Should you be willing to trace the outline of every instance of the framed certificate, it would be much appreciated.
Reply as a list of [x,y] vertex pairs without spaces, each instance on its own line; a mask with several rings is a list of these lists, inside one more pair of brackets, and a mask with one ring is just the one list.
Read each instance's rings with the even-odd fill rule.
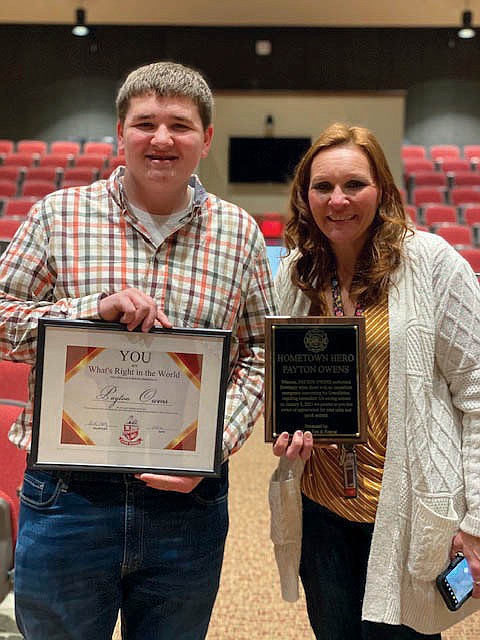
[[127,331],[122,324],[91,321],[48,319],[39,319],[32,443],[29,460],[32,467],[39,469],[67,469],[134,473],[149,472],[182,475],[219,476],[222,456],[222,440],[229,361],[230,331],[199,329],[154,329],[147,333]]
[[265,386],[266,390],[265,439],[269,443],[284,431],[293,434],[296,430],[311,431],[316,442],[353,444],[365,441],[367,428],[366,393],[365,317],[325,317],[313,316],[309,317],[266,317],[266,365]]

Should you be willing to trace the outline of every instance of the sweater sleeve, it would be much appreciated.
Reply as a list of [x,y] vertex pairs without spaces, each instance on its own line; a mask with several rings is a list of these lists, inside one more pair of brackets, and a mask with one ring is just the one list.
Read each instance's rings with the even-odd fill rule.
[[467,513],[461,524],[461,529],[480,538],[480,437],[480,288],[476,276],[463,258],[455,251],[449,247],[443,247],[442,255],[434,265],[433,279],[438,285],[434,288],[439,295],[435,309],[436,342],[435,357],[440,370],[448,383],[454,406],[461,412],[462,422],[462,453],[467,505]]

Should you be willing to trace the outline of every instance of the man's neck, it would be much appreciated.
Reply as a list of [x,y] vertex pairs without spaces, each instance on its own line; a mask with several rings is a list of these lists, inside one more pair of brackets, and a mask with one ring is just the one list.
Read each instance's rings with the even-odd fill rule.
[[173,190],[169,190],[163,185],[158,185],[157,189],[140,190],[128,174],[128,170],[123,179],[123,186],[125,194],[129,203],[138,208],[148,212],[153,215],[159,215],[168,216],[175,212],[183,210],[188,206],[190,198],[188,188],[188,184],[184,185],[179,189]]

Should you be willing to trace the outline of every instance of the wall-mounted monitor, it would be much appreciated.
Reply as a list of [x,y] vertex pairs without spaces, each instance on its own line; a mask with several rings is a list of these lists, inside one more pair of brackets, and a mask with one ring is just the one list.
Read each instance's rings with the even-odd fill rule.
[[311,145],[311,138],[307,137],[229,137],[229,183],[285,183],[291,180],[296,166],[303,155]]

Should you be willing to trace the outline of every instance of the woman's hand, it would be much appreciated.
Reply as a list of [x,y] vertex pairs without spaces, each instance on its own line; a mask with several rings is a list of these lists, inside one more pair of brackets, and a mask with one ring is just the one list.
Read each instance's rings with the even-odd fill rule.
[[284,432],[279,436],[274,444],[273,449],[274,454],[279,457],[284,456],[291,460],[293,460],[299,457],[304,461],[308,460],[311,455],[313,447],[313,438],[311,432],[296,431],[292,437],[291,443],[289,444],[290,436],[288,432]]
[[451,551],[451,560],[459,553],[462,553],[466,558],[474,584],[474,588],[471,596],[475,598],[480,598],[480,538],[474,536],[460,530],[453,539]]

